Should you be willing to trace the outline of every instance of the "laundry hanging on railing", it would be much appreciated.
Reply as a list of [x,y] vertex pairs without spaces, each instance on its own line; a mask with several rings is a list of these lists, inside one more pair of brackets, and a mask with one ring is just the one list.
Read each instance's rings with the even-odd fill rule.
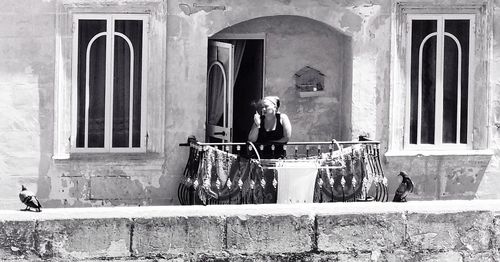
[[[319,188],[315,193],[316,202],[352,201],[363,199],[366,199],[368,189],[374,176],[373,172],[366,169],[366,162],[367,156],[366,147],[356,145],[336,151],[336,152],[330,156],[332,166],[339,166],[341,161],[342,168],[323,169],[319,170],[317,183]],[[329,154],[323,154],[324,157],[328,158]]]
[[183,180],[179,189],[179,197],[181,204],[235,204],[258,203],[272,203],[276,189],[272,188],[275,177],[264,174],[262,167],[257,160],[245,158],[210,146],[198,146],[194,144],[190,147],[190,156],[191,160],[186,167]]
[[305,161],[281,161],[277,167],[279,167],[278,174],[277,203],[289,204],[298,203],[312,203],[313,201],[314,191],[316,179],[318,172],[318,165],[317,161],[303,160]]
[[[327,153],[320,153],[315,156],[290,159],[250,159],[237,154],[229,153],[229,146],[221,146],[222,150],[210,145],[191,141],[189,157],[178,192],[180,203],[185,205],[200,204],[235,204],[288,202],[286,203],[307,202],[315,202],[356,201],[369,199],[368,192],[373,184],[375,193],[374,200],[381,201],[387,201],[387,182],[382,171],[379,158],[377,145],[359,144],[337,150],[331,150]],[[295,193],[308,191],[312,196],[307,198],[303,196],[282,194],[292,182],[288,178],[295,173],[294,169],[303,169],[307,166],[310,182],[308,187],[303,182],[303,188]],[[291,164],[295,162],[303,162],[303,166]],[[310,190],[311,186],[315,190]]]

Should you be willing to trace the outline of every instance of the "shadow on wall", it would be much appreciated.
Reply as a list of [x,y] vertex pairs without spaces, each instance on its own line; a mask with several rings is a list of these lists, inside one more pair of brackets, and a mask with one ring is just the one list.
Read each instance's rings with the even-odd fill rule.
[[401,169],[408,172],[415,185],[414,193],[409,196],[408,200],[436,200],[459,199],[473,199],[477,198],[478,189],[484,177],[485,171],[492,157],[489,155],[480,156],[476,155],[472,156],[451,156],[394,156],[386,157],[387,161],[384,171],[389,182],[390,199],[392,199],[393,195],[401,180],[397,175]]

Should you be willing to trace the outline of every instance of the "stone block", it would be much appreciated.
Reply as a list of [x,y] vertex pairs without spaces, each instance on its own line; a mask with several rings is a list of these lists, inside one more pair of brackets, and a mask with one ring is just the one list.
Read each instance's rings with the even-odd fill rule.
[[268,216],[264,215],[256,215],[254,216],[235,216],[227,218],[227,247],[229,252],[236,253],[293,253],[308,252],[314,249],[314,219],[305,215],[301,216],[285,215]]
[[395,248],[401,246],[404,239],[404,231],[405,229],[403,213],[389,213],[385,214],[358,214],[336,215],[317,215],[317,236],[318,250],[328,252],[348,252],[355,250],[362,252],[368,252],[378,250],[386,250]]
[[105,257],[115,257],[130,256],[130,237],[132,220],[121,218],[103,218],[101,219],[76,219],[54,220],[40,220],[37,229],[38,238],[35,242],[37,251],[43,258],[64,258],[74,260]]
[[489,249],[492,233],[493,213],[484,211],[477,211],[475,212],[441,213],[442,214],[412,213],[408,214],[407,235],[410,249],[415,250],[449,251],[452,250],[464,250],[475,253],[485,251]]
[[458,252],[451,251],[449,252],[448,252],[424,254],[418,257],[418,261],[433,262],[462,262],[463,260],[462,255]]
[[[377,261],[377,259],[372,259],[374,258],[373,254],[369,253],[352,253],[350,254],[338,254],[338,255],[335,261],[341,261],[358,262],[373,261]],[[330,260],[325,260],[328,261]]]
[[0,260],[29,259],[37,259],[38,257],[36,254],[34,245],[35,229],[36,221],[0,221]]
[[376,257],[378,259],[373,259],[373,256],[371,261],[392,261],[396,262],[405,261],[419,261],[419,255],[411,252],[407,250],[403,247],[387,252],[382,252],[380,256]]
[[146,218],[139,218],[134,220],[134,229],[132,239],[132,251],[134,255],[139,256],[174,255],[178,255],[188,253],[221,253],[225,248],[225,220],[221,217],[186,217],[178,216],[176,217]]
[[492,232],[493,232],[492,247],[493,249],[500,250],[500,215],[498,215],[494,217],[493,221]]
[[500,260],[500,257],[498,253],[498,250],[490,250],[490,251],[478,253],[470,254],[465,252],[461,252],[463,259],[464,262],[474,262],[478,261],[485,262],[495,262]]

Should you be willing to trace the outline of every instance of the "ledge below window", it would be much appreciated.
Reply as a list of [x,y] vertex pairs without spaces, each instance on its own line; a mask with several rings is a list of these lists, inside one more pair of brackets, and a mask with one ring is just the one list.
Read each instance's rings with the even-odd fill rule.
[[299,91],[299,97],[302,98],[312,97],[325,96],[326,91]]
[[384,155],[387,157],[411,156],[421,157],[426,156],[452,156],[456,155],[469,156],[490,156],[494,154],[494,151],[490,149],[485,149],[483,150],[441,150],[443,151],[437,150],[419,150],[397,151],[395,150],[391,151],[387,151]]
[[163,155],[159,153],[149,152],[147,153],[73,153],[67,158],[59,158],[53,157],[54,163],[61,163],[73,161],[149,161],[159,159],[163,159]]

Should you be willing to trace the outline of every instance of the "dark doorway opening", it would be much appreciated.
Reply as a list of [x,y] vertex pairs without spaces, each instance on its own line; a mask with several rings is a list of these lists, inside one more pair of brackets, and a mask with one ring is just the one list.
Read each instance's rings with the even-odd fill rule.
[[[217,54],[213,50],[209,49],[208,55],[209,65],[219,62],[225,66],[232,67],[233,70],[229,70],[227,78],[228,79],[226,96],[217,99],[219,105],[225,104],[224,108],[228,108],[227,116],[230,120],[223,123],[220,128],[230,130],[230,135],[226,138],[216,135],[222,132],[214,132],[213,128],[207,129],[207,139],[212,142],[227,139],[233,142],[246,142],[253,120],[253,116],[255,112],[254,102],[262,98],[264,82],[264,39],[243,39],[233,36],[209,38],[209,46],[213,46],[213,43],[218,42],[231,45],[232,54],[225,60],[224,56],[220,57],[220,62]],[[209,82],[207,93],[207,97],[213,98],[212,89]],[[213,104],[207,104],[209,115],[212,107],[217,107]]]
[[234,86],[234,95],[233,102],[234,106],[233,119],[233,142],[243,142],[247,141],[248,133],[253,123],[253,115],[255,114],[255,110],[252,106],[252,102],[262,98],[264,73],[263,59],[264,51],[263,40],[246,40],[246,45]]

